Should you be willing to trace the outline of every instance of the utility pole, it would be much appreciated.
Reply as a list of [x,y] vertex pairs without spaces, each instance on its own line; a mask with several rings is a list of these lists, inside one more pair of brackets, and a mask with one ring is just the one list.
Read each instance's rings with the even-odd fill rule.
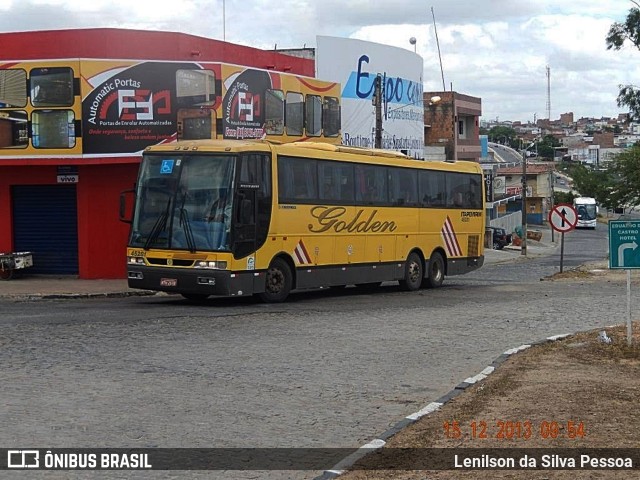
[[[550,184],[550,202],[549,211],[553,208],[554,204],[554,183],[555,179],[554,170],[553,168],[550,168],[549,172]],[[551,228],[551,240],[552,244],[555,240],[554,239],[554,228]]]
[[526,202],[527,194],[527,162],[526,151],[522,151],[522,207],[522,232],[523,236],[521,240],[521,255],[526,256],[527,252],[526,245],[527,247],[527,200]]
[[382,148],[382,78],[378,74],[375,80],[374,95],[373,101],[375,109],[375,135],[374,144],[375,148]]

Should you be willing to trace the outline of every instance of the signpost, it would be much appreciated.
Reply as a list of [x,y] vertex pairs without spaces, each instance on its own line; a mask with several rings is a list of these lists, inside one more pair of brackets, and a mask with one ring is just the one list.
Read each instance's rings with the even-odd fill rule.
[[640,230],[640,221],[634,220],[609,221],[609,269],[625,269],[627,272],[627,343],[631,346],[632,334],[632,329],[630,309],[631,287],[631,269],[636,269],[640,268]]
[[577,223],[578,217],[577,213],[573,206],[568,204],[557,204],[549,211],[548,219],[553,229],[561,233],[561,247],[560,268],[560,272],[563,272],[564,240],[564,233],[575,228]]

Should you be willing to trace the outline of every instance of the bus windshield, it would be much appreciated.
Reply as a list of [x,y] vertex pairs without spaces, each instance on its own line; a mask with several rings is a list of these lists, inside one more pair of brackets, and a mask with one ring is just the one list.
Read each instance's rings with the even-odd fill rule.
[[136,204],[131,231],[130,246],[146,248],[162,248],[186,250],[193,252],[200,250],[219,251],[229,250],[228,237],[232,215],[233,185],[235,166],[235,157],[228,155],[168,155],[144,155],[141,165],[136,194]]
[[597,208],[595,204],[589,204],[587,205],[577,205],[577,211],[578,215],[581,220],[595,220],[597,217]]

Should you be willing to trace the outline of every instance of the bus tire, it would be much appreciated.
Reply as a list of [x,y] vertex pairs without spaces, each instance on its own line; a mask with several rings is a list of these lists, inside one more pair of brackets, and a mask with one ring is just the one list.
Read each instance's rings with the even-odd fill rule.
[[13,278],[14,274],[14,270],[12,269],[0,269],[0,280],[10,280]]
[[427,275],[423,283],[425,287],[430,288],[436,288],[440,287],[443,283],[445,275],[444,259],[440,253],[434,252],[431,256],[428,268]]
[[292,273],[290,268],[286,261],[281,258],[275,258],[267,270],[265,284],[265,291],[258,294],[260,299],[264,302],[269,303],[279,303],[284,301],[288,296],[292,287]]
[[421,286],[423,275],[423,264],[422,260],[418,254],[412,251],[409,255],[405,264],[405,272],[404,279],[400,281],[400,285],[404,290],[411,291],[418,290]]

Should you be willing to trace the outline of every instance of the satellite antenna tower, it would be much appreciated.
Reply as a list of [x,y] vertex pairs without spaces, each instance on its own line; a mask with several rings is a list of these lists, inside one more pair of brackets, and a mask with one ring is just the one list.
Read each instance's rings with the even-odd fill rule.
[[547,97],[546,108],[547,112],[548,120],[551,121],[551,109],[550,88],[550,68],[547,64],[546,68],[547,86]]

